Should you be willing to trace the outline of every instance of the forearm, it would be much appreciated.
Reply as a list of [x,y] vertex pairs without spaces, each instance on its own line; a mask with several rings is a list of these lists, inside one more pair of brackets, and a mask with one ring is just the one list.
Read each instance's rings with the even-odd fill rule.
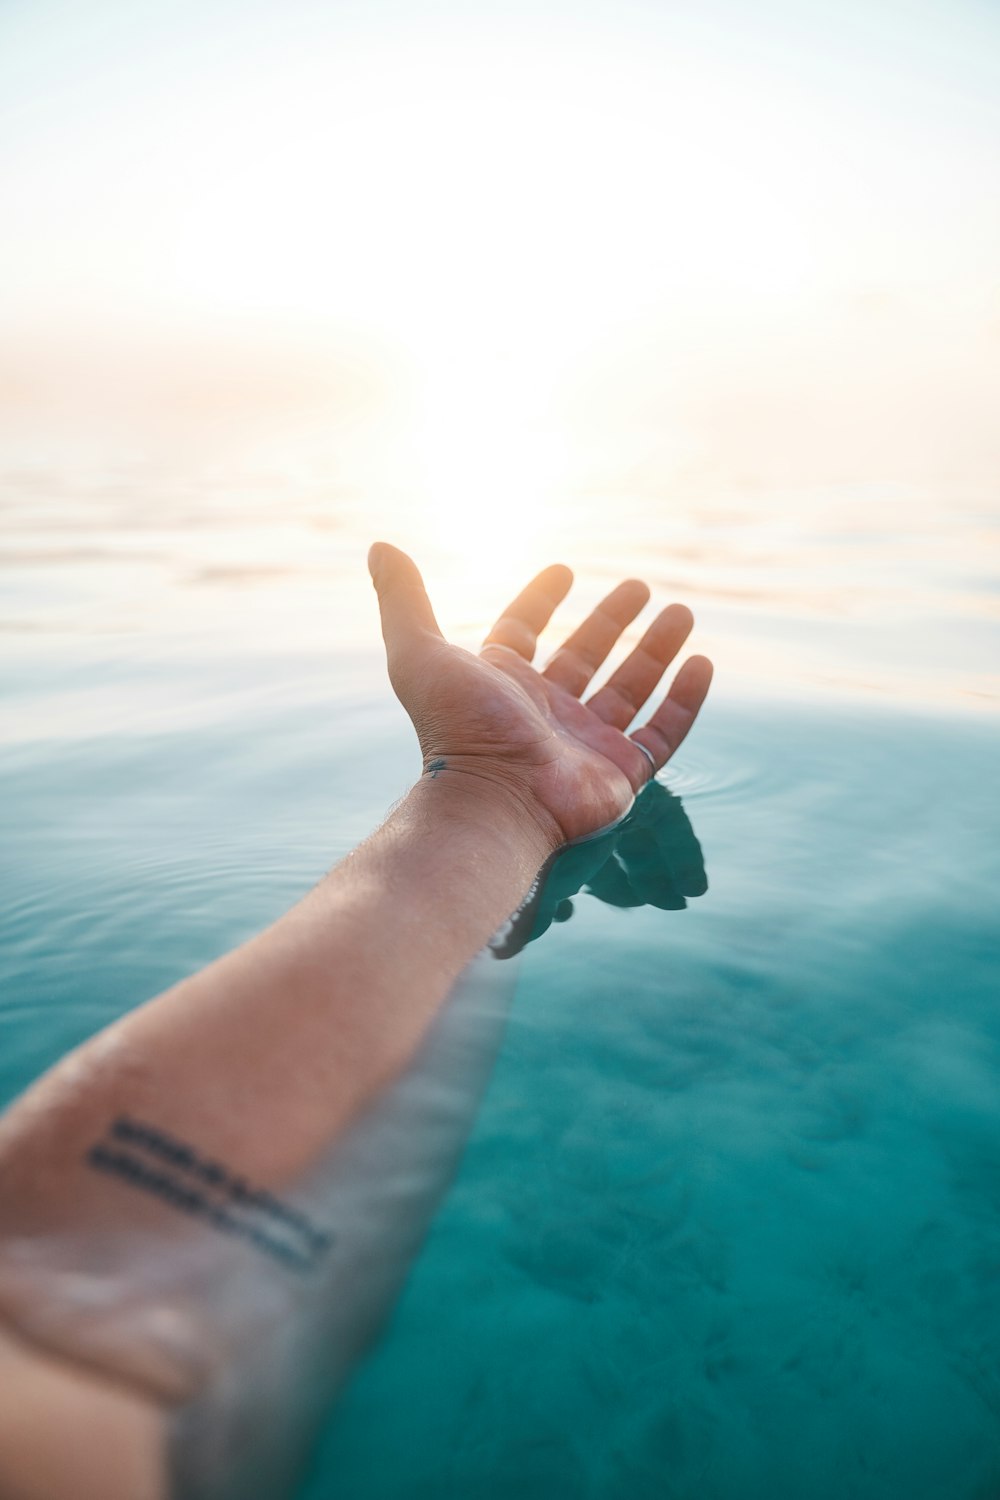
[[387,1303],[455,1154],[502,1022],[503,1006],[454,981],[520,902],[553,848],[614,824],[687,733],[707,690],[711,665],[691,657],[648,722],[630,736],[625,731],[691,627],[687,610],[666,609],[602,689],[582,703],[591,676],[649,595],[642,583],[624,582],[574,631],[540,674],[531,667],[537,635],[570,585],[567,568],[547,568],[511,603],[479,657],[445,644],[413,561],[382,543],[371,552],[391,680],[417,731],[428,774],[375,834],[270,931],[110,1027],[41,1080],[0,1124],[0,1315],[28,1343],[146,1394],[139,1413],[168,1407],[173,1490],[194,1500],[288,1493],[286,1455],[266,1452],[270,1432],[303,1430],[320,1388],[331,1388]]
[[166,1412],[143,1396],[62,1359],[54,1359],[0,1330],[0,1494],[7,1500],[124,1500],[166,1500]]
[[[195,1162],[181,1182],[198,1192],[199,1171],[215,1164],[226,1178],[284,1202],[294,1200],[296,1186],[409,1062],[460,971],[521,899],[548,851],[544,834],[503,797],[454,775],[421,781],[372,837],[338,866],[304,901],[266,933],[128,1016],[52,1070],[11,1110],[0,1133],[3,1218],[0,1227],[0,1311],[21,1323],[39,1261],[32,1250],[28,1275],[17,1250],[67,1236],[104,1265],[148,1259],[149,1249],[197,1236],[210,1283],[233,1255],[258,1253],[261,1241],[237,1244],[160,1194],[136,1192],[136,1180],[94,1166],[130,1155],[110,1133],[120,1121],[192,1149]],[[191,1393],[170,1363],[145,1354],[132,1371],[154,1391],[176,1401]],[[132,1323],[141,1342],[143,1310],[138,1308]],[[100,1344],[91,1346],[91,1358],[103,1360]],[[131,1336],[118,1330],[116,1350]],[[205,1377],[192,1367],[190,1384]],[[202,1194],[217,1203],[219,1189]]]

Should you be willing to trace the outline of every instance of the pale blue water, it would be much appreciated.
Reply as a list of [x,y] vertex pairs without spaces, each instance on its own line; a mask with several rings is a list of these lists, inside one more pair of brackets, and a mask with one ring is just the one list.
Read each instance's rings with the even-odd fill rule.
[[[729,600],[705,586],[702,603],[722,669],[714,701],[664,781],[679,796],[703,851],[709,890],[682,910],[618,910],[587,895],[527,951],[504,1046],[461,1168],[384,1337],[330,1417],[299,1500],[482,1500],[560,1496],[759,1500],[991,1500],[1000,1494],[1000,997],[997,984],[1000,847],[996,719],[956,704],[824,695],[824,682],[742,693],[725,642],[756,630],[793,654],[817,622],[750,602],[725,634]],[[0,797],[4,866],[0,940],[0,1100],[6,1102],[74,1042],[277,916],[382,815],[416,770],[409,730],[389,697],[366,616],[352,645],[274,639],[278,609],[246,574],[214,580],[211,609],[187,572],[177,593],[191,608],[152,615],[143,562],[122,557],[136,536],[111,515],[98,546],[15,556],[7,571]],[[993,615],[949,613],[958,585],[996,591],[996,563],[970,546],[940,583],[961,666],[996,642]],[[918,673],[932,631],[882,623],[907,672]],[[175,518],[170,538],[146,537],[145,558],[173,558],[193,523]],[[853,570],[872,550],[847,527],[841,540]],[[843,619],[843,662],[858,647]],[[349,533],[342,546],[354,567],[360,547]],[[891,651],[867,666],[892,673]]]

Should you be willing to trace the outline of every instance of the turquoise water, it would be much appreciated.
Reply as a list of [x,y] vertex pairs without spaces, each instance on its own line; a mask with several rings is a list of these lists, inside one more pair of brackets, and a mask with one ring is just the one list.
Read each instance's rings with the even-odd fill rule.
[[586,905],[530,952],[504,1051],[458,1180],[400,1305],[391,1336],[360,1376],[328,1430],[308,1500],[332,1493],[332,1475],[350,1475],[349,1495],[447,1495],[984,1497],[1000,1493],[1000,1017],[996,1004],[997,817],[986,801],[996,737],[915,718],[796,714],[788,709],[716,714],[675,778],[706,854],[710,892],[681,913]]
[[[1000,1015],[996,998],[1000,851],[995,683],[983,674],[996,638],[997,556],[972,541],[935,550],[944,523],[910,536],[908,590],[927,604],[885,616],[880,524],[828,509],[782,541],[779,520],[723,547],[721,522],[701,552],[665,565],[654,547],[641,563],[694,603],[722,670],[703,721],[665,776],[701,849],[709,888],[679,909],[618,907],[583,892],[525,955],[503,1046],[463,1162],[388,1327],[328,1421],[299,1499],[533,1496],[985,1500],[1000,1494]],[[329,585],[354,578],[364,550],[348,519],[294,565],[294,534],[319,508],[281,517],[287,556],[252,569],[240,552],[266,508],[199,526],[197,501],[154,524],[126,525],[118,492],[42,507],[29,528],[14,480],[8,484],[0,813],[5,855],[0,936],[0,1101],[6,1102],[71,1044],[274,918],[380,818],[417,769],[409,730],[385,688],[367,593],[345,629]],[[774,584],[740,601],[731,581],[769,535]],[[751,639],[768,649],[739,673],[729,666]],[[785,542],[799,565],[793,595],[780,566]],[[950,665],[978,712],[944,691]],[[825,603],[839,577],[847,589],[843,611]]]

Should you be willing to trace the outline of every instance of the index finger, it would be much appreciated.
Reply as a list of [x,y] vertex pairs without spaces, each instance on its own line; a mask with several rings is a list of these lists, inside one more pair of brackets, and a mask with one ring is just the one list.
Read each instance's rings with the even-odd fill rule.
[[501,615],[485,639],[484,646],[501,645],[514,650],[526,660],[531,661],[534,655],[538,636],[568,592],[573,580],[573,574],[568,567],[557,563],[546,568],[518,595]]

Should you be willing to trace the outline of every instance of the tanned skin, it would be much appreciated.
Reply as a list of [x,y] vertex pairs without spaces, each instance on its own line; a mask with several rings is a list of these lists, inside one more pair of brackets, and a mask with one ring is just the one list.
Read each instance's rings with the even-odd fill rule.
[[[388,544],[375,544],[368,559],[379,601],[390,679],[418,734],[425,772],[379,828],[271,929],[122,1018],[65,1058],[14,1104],[0,1123],[0,1377],[16,1398],[0,1404],[0,1491],[7,1500],[166,1500],[165,1442],[172,1411],[192,1401],[226,1351],[213,1337],[210,1286],[254,1256],[275,1278],[296,1274],[295,1255],[320,1258],[328,1229],[293,1204],[295,1186],[369,1104],[405,1070],[459,975],[521,901],[539,869],[557,848],[615,822],[685,738],[708,691],[712,668],[704,657],[689,657],[642,726],[627,732],[691,630],[691,613],[677,604],[662,611],[604,686],[584,700],[593,675],[650,598],[642,582],[622,582],[538,670],[533,664],[538,637],[573,581],[563,565],[544,569],[503,613],[477,656],[443,639],[415,563]],[[143,1308],[141,1289],[150,1246],[183,1269],[189,1244],[198,1246],[190,1287],[174,1282],[167,1339],[161,1310]],[[133,1287],[126,1317],[81,1316],[67,1291],[94,1264],[103,1280]]]

